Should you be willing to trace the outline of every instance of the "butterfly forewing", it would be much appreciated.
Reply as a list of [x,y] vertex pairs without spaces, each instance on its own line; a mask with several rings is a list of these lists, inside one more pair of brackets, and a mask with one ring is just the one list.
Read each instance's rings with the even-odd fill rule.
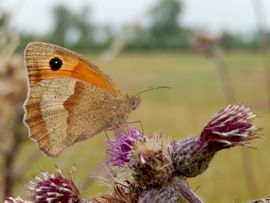
[[[109,92],[115,96],[120,97],[122,96],[121,92],[117,86],[113,81],[96,66],[81,56],[67,49],[54,45],[45,43],[37,42],[33,42],[28,45],[25,50],[25,64],[27,69],[29,81],[29,85],[33,86],[34,85],[43,80],[45,80],[62,77],[70,77],[75,78],[79,80],[84,81],[90,84],[95,85]],[[57,58],[61,63],[61,68],[56,69],[51,65],[54,60],[55,62]]]

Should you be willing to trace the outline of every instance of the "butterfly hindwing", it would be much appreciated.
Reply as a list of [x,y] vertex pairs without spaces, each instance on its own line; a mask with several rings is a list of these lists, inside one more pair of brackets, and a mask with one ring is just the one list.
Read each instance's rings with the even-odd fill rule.
[[35,140],[42,151],[51,156],[56,156],[65,148],[71,145],[76,141],[82,141],[112,126],[109,125],[114,122],[113,121],[118,103],[113,96],[107,94],[103,91],[96,87],[74,79],[66,78],[57,78],[59,79],[44,80],[31,88],[25,106],[26,113],[24,120],[29,128],[31,137]]

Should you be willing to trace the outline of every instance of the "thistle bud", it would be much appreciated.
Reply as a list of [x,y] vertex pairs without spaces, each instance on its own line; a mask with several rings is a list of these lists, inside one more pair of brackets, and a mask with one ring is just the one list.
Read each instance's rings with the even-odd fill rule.
[[138,201],[138,203],[154,203],[152,202],[159,203],[178,203],[182,200],[179,189],[177,186],[177,185],[173,179],[171,182],[160,187],[153,188],[149,190],[143,192],[140,197]]

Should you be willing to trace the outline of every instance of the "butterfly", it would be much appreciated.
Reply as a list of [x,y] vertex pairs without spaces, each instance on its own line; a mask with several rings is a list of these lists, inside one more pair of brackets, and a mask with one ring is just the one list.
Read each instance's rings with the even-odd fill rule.
[[38,42],[31,42],[25,49],[24,56],[28,79],[28,85],[29,89],[27,98],[24,105],[25,113],[24,118],[24,122],[28,128],[30,137],[35,140],[39,148],[49,156],[54,157],[60,154],[67,147],[79,141],[85,140],[103,131],[112,129],[116,129],[126,124],[130,112],[136,109],[140,102],[140,97],[124,95],[115,83],[95,65],[91,63],[86,59],[78,54],[65,48],[53,44]]

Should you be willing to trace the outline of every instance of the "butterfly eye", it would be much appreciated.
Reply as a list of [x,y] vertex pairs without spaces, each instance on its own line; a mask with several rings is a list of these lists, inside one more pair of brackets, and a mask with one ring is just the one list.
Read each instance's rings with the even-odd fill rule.
[[131,105],[133,110],[135,110],[138,106],[140,103],[140,98],[138,95],[137,97],[133,97],[131,100]]
[[58,70],[61,68],[62,64],[62,60],[56,57],[54,58],[52,58],[49,63],[51,68],[53,71]]

